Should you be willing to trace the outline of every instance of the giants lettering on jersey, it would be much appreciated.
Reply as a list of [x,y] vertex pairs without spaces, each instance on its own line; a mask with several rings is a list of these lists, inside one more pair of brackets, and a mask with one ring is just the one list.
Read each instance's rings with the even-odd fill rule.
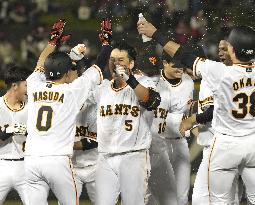
[[255,86],[255,81],[250,78],[244,78],[240,79],[240,80],[233,83],[233,87],[234,91],[237,91],[242,88],[247,87]]
[[82,136],[86,136],[88,132],[88,126],[76,126],[76,135],[74,136],[78,137]]
[[93,132],[91,132],[87,129],[90,127],[86,126],[76,126],[76,135],[74,136],[79,137],[85,137],[96,140],[97,138],[97,133]]
[[158,118],[158,117],[162,119],[166,119],[168,114],[168,110],[167,110],[163,108],[157,108],[154,112],[154,117],[157,118]]
[[129,113],[134,117],[138,117],[140,110],[138,106],[134,106],[123,104],[115,104],[114,108],[112,105],[101,106],[100,109],[100,116],[104,116],[102,117],[113,115],[128,115]]
[[64,95],[63,93],[48,91],[41,91],[39,92],[35,92],[33,93],[34,101],[34,102],[39,101],[52,101],[59,102],[63,103],[64,99]]

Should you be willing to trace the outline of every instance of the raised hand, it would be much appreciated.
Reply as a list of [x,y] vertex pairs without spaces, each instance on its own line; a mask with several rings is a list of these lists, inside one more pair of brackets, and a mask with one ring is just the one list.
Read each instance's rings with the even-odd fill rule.
[[54,24],[51,30],[50,37],[48,43],[54,46],[63,44],[65,42],[70,39],[71,35],[70,34],[66,35],[63,35],[63,31],[66,23],[66,21],[61,19],[54,23]]
[[116,65],[115,73],[116,71],[117,75],[121,76],[126,82],[129,78],[130,73],[131,74],[130,70],[126,67],[121,65]]
[[146,21],[141,21],[137,23],[137,29],[139,33],[139,34],[143,34],[146,35],[146,36],[151,38],[155,31],[157,30],[150,22]]
[[84,56],[85,50],[86,52],[86,48],[85,44],[79,44],[77,45],[71,49],[71,50],[69,54],[70,58],[74,61],[78,61],[82,59]]
[[108,18],[104,18],[101,23],[101,33],[99,33],[99,38],[103,46],[104,45],[110,45],[112,37],[112,27],[111,20]]

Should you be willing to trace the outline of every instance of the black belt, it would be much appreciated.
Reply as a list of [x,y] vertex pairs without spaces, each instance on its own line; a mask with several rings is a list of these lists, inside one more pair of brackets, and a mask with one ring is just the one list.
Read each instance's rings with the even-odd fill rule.
[[0,159],[0,160],[11,161],[24,161],[24,158],[21,158],[17,159]]

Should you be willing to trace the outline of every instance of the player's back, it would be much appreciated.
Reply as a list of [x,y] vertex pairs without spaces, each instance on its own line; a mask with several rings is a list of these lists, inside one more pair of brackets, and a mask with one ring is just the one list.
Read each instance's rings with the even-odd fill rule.
[[198,76],[201,73],[202,76],[207,82],[214,95],[214,107],[213,126],[214,130],[223,134],[234,136],[243,136],[255,133],[255,129],[254,125],[255,121],[255,65],[247,65],[235,64],[232,66],[227,66],[222,63],[212,61],[208,60],[198,60],[197,64],[195,67],[195,71]]
[[219,88],[215,94],[217,96],[215,102],[215,107],[216,113],[214,122],[216,127],[218,127],[217,130],[223,133],[236,136],[242,136],[250,134],[255,133],[255,126],[254,128],[255,120],[255,72],[254,67],[251,69],[247,69],[243,67],[238,65],[233,66],[229,67],[229,71],[226,71],[223,79],[221,83]]
[[28,133],[26,148],[26,155],[37,155],[41,156],[46,155],[68,155],[72,154],[72,148],[74,140],[75,127],[74,125],[76,114],[79,110],[78,106],[76,104],[73,100],[73,93],[69,91],[67,84],[63,84],[57,85],[49,83],[43,83],[40,85],[38,85],[28,97],[30,98],[28,104],[29,108],[28,125]]
[[56,84],[53,82],[46,82],[44,74],[42,74],[35,72],[27,79],[28,107],[28,134],[26,146],[26,155],[42,156],[57,155],[72,155],[75,136],[76,122],[76,118],[85,100],[87,99],[89,91],[95,86],[101,82],[101,71],[97,67],[93,66],[84,72],[82,76],[78,78],[71,83],[67,84]]

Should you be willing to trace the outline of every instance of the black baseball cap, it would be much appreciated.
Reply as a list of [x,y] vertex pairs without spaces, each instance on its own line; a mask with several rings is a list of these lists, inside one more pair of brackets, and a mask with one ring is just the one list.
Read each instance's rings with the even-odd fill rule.
[[136,63],[138,68],[146,74],[150,76],[159,74],[162,67],[162,61],[160,56],[154,52],[148,52],[150,53],[145,53],[141,55],[138,56]]

